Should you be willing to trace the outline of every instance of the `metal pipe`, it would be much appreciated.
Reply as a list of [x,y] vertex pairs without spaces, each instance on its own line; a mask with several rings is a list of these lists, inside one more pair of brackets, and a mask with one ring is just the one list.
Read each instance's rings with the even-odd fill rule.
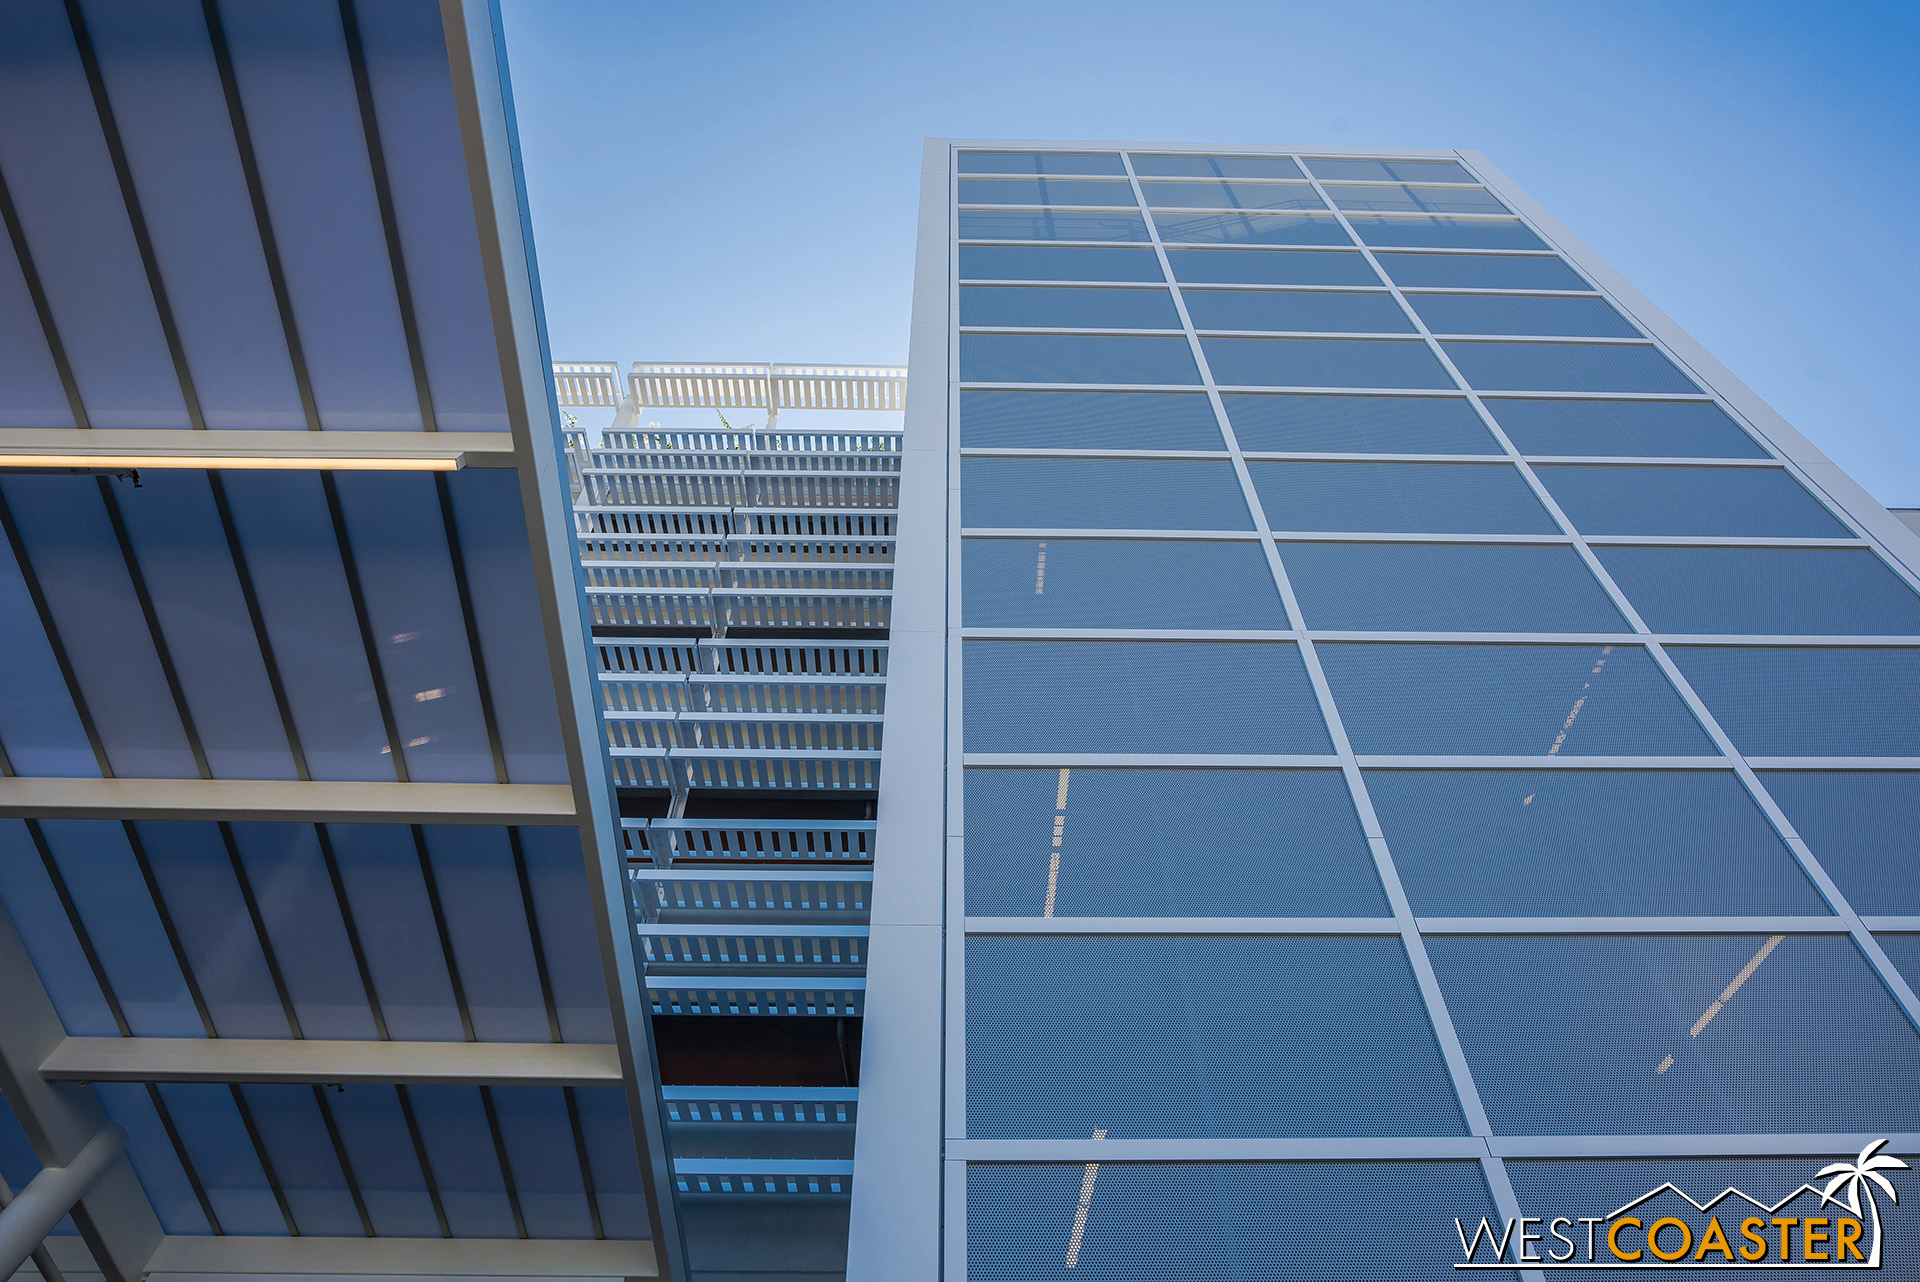
[[[65,1282],[63,1274],[52,1259],[50,1252],[44,1244],[33,1249],[30,1257],[45,1282]],[[4,1178],[0,1176],[0,1211],[4,1211],[12,1202],[14,1196],[11,1187]]]
[[11,1277],[29,1258],[35,1255],[53,1229],[124,1150],[129,1133],[117,1124],[110,1123],[94,1136],[65,1167],[45,1167],[0,1213],[0,1279]]

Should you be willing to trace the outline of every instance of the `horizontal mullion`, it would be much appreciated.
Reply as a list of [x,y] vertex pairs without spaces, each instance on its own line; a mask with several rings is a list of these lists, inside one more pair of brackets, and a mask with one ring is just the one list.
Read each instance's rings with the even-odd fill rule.
[[[744,872],[727,869],[702,870],[636,868],[628,872],[629,880],[698,884],[738,882],[871,883],[875,873],[870,869],[823,870],[815,872],[802,871],[798,868],[784,867],[777,871]],[[763,823],[751,826],[809,830],[806,825]],[[716,821],[715,827],[729,826],[723,821]],[[795,911],[819,911],[809,908]]]
[[613,1044],[576,1043],[435,1042],[251,1038],[67,1037],[54,1046],[38,1070],[46,1080],[94,1082],[339,1083],[458,1083],[546,1085],[609,1085],[624,1080],[617,1049]]
[[1197,936],[1251,935],[1268,936],[1350,935],[1399,935],[1401,929],[1394,918],[1341,918],[1067,917],[967,917],[964,923],[968,935],[1164,935]]
[[1819,757],[1777,757],[1748,755],[1743,758],[1750,767],[1757,771],[1771,770],[1776,771],[1829,770],[1846,771],[1920,771],[1920,757],[1861,757],[1841,756]]
[[1205,531],[1182,530],[1084,529],[1031,527],[964,527],[960,533],[963,538],[1029,539],[1034,538],[1085,539],[1220,541],[1224,540],[1258,541],[1261,537],[1257,531],[1247,530]]
[[1785,466],[1784,460],[1770,456],[1757,458],[1747,457],[1736,458],[1615,455],[1583,456],[1522,455],[1529,464],[1613,465],[1628,466],[1726,467],[1781,468]]
[[1885,932],[1920,932],[1920,916],[1864,916],[1861,921],[1870,931]]
[[1422,286],[1399,285],[1399,291],[1409,296],[1443,294],[1543,297],[1593,298],[1598,291],[1592,288],[1582,289],[1532,289],[1512,287]]
[[1817,1156],[1850,1153],[1885,1138],[1893,1151],[1907,1152],[1920,1145],[1920,1133],[1866,1133],[1577,1135],[1460,1137],[1168,1138],[947,1139],[946,1157],[972,1163],[1051,1163],[1072,1164],[1122,1162],[1382,1161],[1434,1159],[1472,1159],[1492,1155],[1507,1158]]
[[1224,448],[1216,450],[1182,449],[1152,450],[1144,449],[1094,448],[1086,449],[1056,448],[961,447],[961,457],[1064,458],[1086,457],[1095,458],[1199,459],[1227,459],[1232,456]]
[[989,204],[977,202],[960,202],[955,207],[962,212],[1023,212],[1057,214],[1068,213],[1125,213],[1137,214],[1142,211],[1137,204],[1090,205],[1086,204],[1043,204],[1033,203],[1011,204]]
[[1157,641],[1240,641],[1290,643],[1297,639],[1298,634],[1289,630],[1132,629],[1053,627],[963,627],[958,630],[963,638],[974,639],[1152,640]]
[[1156,328],[1126,328],[1083,325],[1046,327],[1040,326],[975,326],[963,325],[958,328],[959,334],[1056,335],[1116,336],[1184,336],[1184,331],[1178,325]]
[[1200,382],[1177,384],[1139,384],[1004,382],[962,381],[955,384],[962,390],[1058,390],[1080,392],[1108,391],[1143,392],[1198,392],[1204,390]]
[[566,784],[520,784],[278,780],[14,777],[0,778],[0,817],[309,822],[358,822],[507,825],[571,825],[577,820],[573,789]]
[[1621,535],[1585,534],[1581,537],[1590,545],[1705,547],[1721,546],[1734,547],[1849,548],[1866,546],[1865,540],[1854,537],[1804,537],[1705,535],[1692,536],[1676,535]]
[[[1433,338],[1443,342],[1521,343],[1541,343],[1571,345],[1656,346],[1650,337],[1617,337],[1528,334],[1446,333],[1433,331]],[[1643,399],[1659,399],[1651,394],[1642,394]]]
[[1733,770],[1734,759],[1714,754],[1679,756],[1603,756],[1475,754],[1440,755],[1388,754],[1357,754],[1356,763],[1363,770],[1662,770]]
[[1077,767],[1248,768],[1338,768],[1342,758],[1332,754],[1223,754],[1089,753],[1069,752],[1020,753],[966,752],[962,754],[962,766],[1016,768],[1039,767]]
[[[1397,935],[1401,932],[1395,918],[1070,917],[967,917],[965,931],[974,935],[1134,935],[1221,936]],[[1417,929],[1425,935],[1472,935],[1533,936],[1611,934],[1846,934],[1850,928],[1843,919],[1831,916],[1646,917],[1638,916],[1550,917],[1501,916],[1470,918],[1417,917]]]

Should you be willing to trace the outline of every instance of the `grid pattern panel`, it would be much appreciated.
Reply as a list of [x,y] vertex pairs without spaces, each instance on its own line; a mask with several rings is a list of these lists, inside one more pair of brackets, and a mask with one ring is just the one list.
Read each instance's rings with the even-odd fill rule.
[[[1801,641],[1870,634],[1920,642],[1904,604],[1914,589],[1905,568],[1875,560],[1845,513],[1830,514],[1794,466],[1625,319],[1634,309],[1596,289],[1590,258],[1571,265],[1526,218],[1464,213],[1436,183],[1473,184],[1478,176],[1454,160],[1306,159],[1313,187],[1379,184],[1336,194],[1331,214],[1155,214],[1149,231],[1175,298],[1331,738],[1469,1131],[1597,1136],[1659,1152],[1660,1135],[1899,1129],[1910,1121],[1866,1120],[1872,1107],[1914,1081],[1914,935],[1873,936],[1855,913],[1913,913],[1900,840],[1795,825],[1806,810],[1738,754],[1914,758],[1912,650]],[[1251,452],[1367,455],[1382,463],[1466,452],[1507,458],[1542,515],[1539,525],[1504,533],[1470,495],[1446,494],[1433,507],[1467,526],[1403,529],[1354,523],[1352,503],[1298,525],[1280,518]],[[1435,616],[1413,623],[1392,612],[1418,593],[1380,585],[1383,613],[1369,619],[1320,618],[1314,600],[1365,598],[1374,584],[1342,558],[1414,544],[1421,555],[1547,553],[1580,563],[1593,643],[1550,646],[1552,623],[1520,617],[1538,594],[1506,584],[1520,610],[1510,618],[1442,582]],[[1418,340],[1206,338],[1213,301],[1191,285],[1373,286],[1368,278],[1320,279],[1307,253],[1337,266],[1360,257],[1386,281]],[[964,870],[975,943],[1012,929],[984,919],[1033,914],[1048,845],[1001,859],[993,793],[978,811],[968,784]],[[1628,564],[1742,565],[1746,586],[1701,570],[1693,604],[1634,585]],[[1783,1009],[1832,1011],[1759,1032],[1733,1019],[1734,1050],[1710,1038],[1754,994]],[[1530,1027],[1513,1012],[1580,1007],[1610,1011],[1605,1035]],[[1752,1062],[1784,1065],[1774,1078],[1847,1079],[1851,1104],[1743,1079]],[[1630,1081],[1591,1062],[1642,1050],[1677,1020],[1680,1047]],[[1047,755],[1135,751],[1142,771],[1175,756],[1102,742],[1081,729]],[[1071,911],[1058,884],[1053,916],[1104,914],[1099,930],[1124,929],[1128,894]],[[1685,933],[1676,923],[1720,916],[1773,924],[1752,935]],[[1505,1162],[1483,1161],[1498,1214],[1520,1214]],[[1747,634],[1772,644],[1668,647],[1667,633]],[[1770,568],[1816,554],[1833,559],[1835,583]],[[1357,410],[1387,404],[1387,390],[1410,411],[1405,421],[1362,425]],[[1761,459],[1780,467],[1652,470],[1650,464]],[[1585,293],[1586,299],[1428,294],[1461,289]],[[1587,934],[1592,918],[1648,923],[1653,934]],[[1471,424],[1442,429],[1424,404],[1466,406]],[[1049,766],[1027,782],[1036,829],[1046,808]],[[1178,930],[1207,933],[1206,915],[1236,915],[1198,900]],[[1364,634],[1417,629],[1423,644],[1359,644]],[[974,1134],[965,1106],[949,1106],[950,1135]],[[1854,806],[1902,814],[1899,791]],[[1331,907],[1301,929],[1350,929]],[[1417,345],[1433,357],[1431,381],[1403,351]],[[1150,895],[1133,931],[1169,911]],[[1302,388],[1292,396],[1242,394],[1245,386]],[[1141,1207],[1142,1223],[1169,1223],[1176,1211]],[[952,1058],[952,1080],[976,1087],[962,1058]],[[1519,998],[1492,991],[1508,981],[1538,988]],[[1259,245],[1358,245],[1341,251],[1251,247]],[[968,974],[956,955],[950,977],[959,998]],[[973,1178],[1015,1170],[973,1160]],[[1497,935],[1461,919],[1503,917]],[[1808,536],[1855,547],[1792,547]],[[976,1230],[972,1262],[993,1260]],[[1641,466],[1573,468],[1593,458]],[[1824,786],[1836,772],[1799,772]],[[1830,1019],[1847,1032],[1819,1040]],[[1356,503],[1379,511],[1378,489]]]

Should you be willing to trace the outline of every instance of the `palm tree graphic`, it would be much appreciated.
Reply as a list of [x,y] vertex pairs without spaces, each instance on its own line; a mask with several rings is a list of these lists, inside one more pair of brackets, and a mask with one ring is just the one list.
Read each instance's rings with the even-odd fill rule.
[[1897,1192],[1882,1171],[1910,1169],[1909,1164],[1895,1157],[1877,1152],[1889,1142],[1882,1139],[1867,1145],[1854,1163],[1839,1162],[1820,1169],[1815,1178],[1833,1177],[1822,1194],[1822,1204],[1841,1201],[1835,1194],[1844,1186],[1846,1191],[1845,1204],[1856,1217],[1862,1215],[1861,1203],[1863,1192],[1873,1225],[1873,1246],[1867,1267],[1878,1267],[1880,1263],[1881,1224],[1872,1186],[1876,1185],[1897,1205]]

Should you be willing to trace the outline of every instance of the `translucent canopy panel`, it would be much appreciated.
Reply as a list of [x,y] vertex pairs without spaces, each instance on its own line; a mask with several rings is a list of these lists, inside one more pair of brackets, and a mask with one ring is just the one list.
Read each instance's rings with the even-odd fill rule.
[[1413,333],[1414,327],[1394,298],[1386,292],[1230,289],[1187,289],[1181,292],[1194,326],[1201,330],[1290,332],[1294,331],[1354,333]]
[[1517,470],[1509,464],[1419,463],[1315,460],[1256,461],[1248,465],[1270,528],[1279,531],[1348,531],[1378,533],[1558,534],[1558,529]]
[[[149,471],[138,486],[111,478],[14,475],[0,482],[0,500],[17,541],[0,560],[0,592],[35,584],[49,609],[12,614],[26,661],[0,680],[0,738],[19,772],[167,777],[552,782],[566,778],[554,701],[542,690],[546,643],[528,603],[536,590],[514,474],[475,469],[441,477],[405,472]],[[74,680],[44,681],[58,655]]]
[[1920,597],[1873,552],[1865,549],[1600,547],[1595,552],[1650,628],[1667,633],[1920,636]]
[[1625,622],[1571,547],[1485,544],[1282,542],[1279,551],[1309,628],[1324,630],[1482,632],[1602,632],[1627,630]]
[[1141,178],[1164,177],[1211,177],[1257,179],[1301,179],[1306,177],[1289,157],[1237,155],[1228,156],[1180,155],[1155,155],[1134,153],[1131,158],[1134,171]]
[[[1512,1134],[1615,1134],[1878,1133],[1920,1125],[1920,1096],[1904,1087],[1920,1070],[1920,1038],[1848,936],[1762,935],[1429,939],[1427,947],[1495,1131]],[[1575,1033],[1549,1032],[1512,1019],[1513,1011],[1550,1008],[1586,1011],[1593,1028]]]
[[1358,753],[1388,755],[1647,756],[1713,754],[1713,744],[1643,648],[1617,645],[1321,644],[1316,647],[1349,737]]
[[1857,913],[1920,916],[1920,827],[1912,819],[1920,810],[1920,772],[1767,771],[1760,775],[1761,782]]
[[1728,536],[1846,538],[1852,533],[1782,468],[1542,465],[1534,470],[1578,529],[1590,535]]
[[1453,454],[1497,454],[1502,451],[1465,398],[1291,394],[1277,395],[1228,393],[1222,399],[1240,447],[1245,451],[1356,453]]
[[959,233],[962,239],[1024,241],[1121,241],[1144,242],[1151,239],[1144,217],[1137,213],[1054,210],[964,209],[958,213]]
[[1195,753],[1276,754],[1326,753],[1332,749],[1297,647],[1291,643],[971,640],[963,644],[964,740],[967,752],[1188,754]]
[[[1465,1127],[1402,944],[1397,938],[973,937],[967,940],[967,1130],[973,1138],[1135,1136],[1399,1135],[1460,1133]],[[1357,1007],[1370,1012],[1363,1022],[1347,1017]]]
[[1363,255],[1354,251],[1278,250],[1169,249],[1166,253],[1175,278],[1183,284],[1341,285],[1378,285],[1380,280]]
[[1124,175],[1126,169],[1117,153],[1020,152],[965,151],[958,154],[957,171],[963,174],[1056,174]]
[[1045,328],[1158,329],[1179,330],[1183,327],[1168,289],[965,286],[960,291],[960,325],[970,326]]
[[[1069,459],[1016,459],[966,458],[962,464],[961,525],[972,528],[1253,530],[1232,464],[1224,460]],[[1151,494],[1151,504],[1140,501]]]
[[1593,287],[1561,258],[1544,255],[1394,252],[1377,254],[1376,259],[1394,284],[1407,288],[1421,287],[1562,290],[1588,290]]
[[1707,401],[1672,401],[1487,398],[1484,404],[1521,453],[1534,456],[1707,457],[1746,458],[1766,457],[1759,445],[1715,404]]
[[1078,449],[1150,449],[1223,450],[1225,446],[1209,399],[1202,393],[969,390],[960,393],[960,439],[962,447],[1000,447]]
[[1910,715],[1920,697],[1920,648],[1670,647],[1668,653],[1740,752],[1760,756],[1920,756],[1920,720]]
[[1253,542],[1053,539],[1049,540],[974,539],[964,541],[962,624],[975,627],[1286,629],[1288,622],[1263,551]]
[[1824,915],[1830,911],[1746,790],[1731,771],[1400,771],[1368,771],[1368,789],[1414,911],[1424,917],[1538,916],[1542,917]]
[[[1336,770],[969,769],[965,775],[966,895],[968,914],[979,916],[1388,916],[1390,912],[1344,779]],[[1208,815],[1206,835],[1195,832],[1194,815]]]
[[[570,1041],[607,1042],[613,1037],[578,837],[569,829],[291,823],[0,819],[0,893],[70,1033],[112,1037],[123,1018],[135,1036],[459,1040],[547,1041],[555,1032]],[[97,974],[81,959],[89,950],[101,960]]]
[[1326,209],[1326,204],[1308,184],[1211,182],[1146,182],[1141,182],[1141,190],[1149,209],[1234,209],[1269,210]]

